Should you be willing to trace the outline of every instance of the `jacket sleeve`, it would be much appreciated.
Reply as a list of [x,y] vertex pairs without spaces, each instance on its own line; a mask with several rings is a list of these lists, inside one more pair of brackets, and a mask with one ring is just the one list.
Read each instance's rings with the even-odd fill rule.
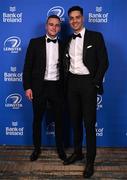
[[97,57],[98,65],[97,71],[94,79],[94,83],[98,86],[100,86],[102,84],[104,75],[109,65],[108,57],[106,48],[105,43],[103,37],[101,33],[97,33],[96,40],[96,53]]

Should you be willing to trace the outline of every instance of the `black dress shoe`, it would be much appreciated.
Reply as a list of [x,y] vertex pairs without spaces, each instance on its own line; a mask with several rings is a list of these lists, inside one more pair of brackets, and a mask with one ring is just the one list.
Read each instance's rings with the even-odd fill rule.
[[83,154],[79,154],[73,153],[72,155],[65,160],[63,164],[66,165],[68,165],[80,160],[82,160],[84,158]]
[[86,178],[90,178],[94,173],[94,163],[89,163],[87,164],[86,165],[85,170],[83,174],[83,177]]
[[35,149],[31,155],[30,158],[31,161],[36,161],[38,159],[39,155],[41,152],[40,148],[39,150],[37,150]]
[[64,161],[66,161],[67,157],[65,153],[66,152],[63,152],[58,154],[60,159]]
[[65,161],[67,157],[63,149],[57,149],[57,151],[58,155],[61,160]]

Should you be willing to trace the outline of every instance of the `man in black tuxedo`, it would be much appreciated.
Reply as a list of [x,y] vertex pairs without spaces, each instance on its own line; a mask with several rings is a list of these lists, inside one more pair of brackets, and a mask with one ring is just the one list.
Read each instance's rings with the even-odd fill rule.
[[54,113],[55,125],[55,136],[57,151],[60,159],[64,160],[66,159],[66,155],[64,151],[63,138],[63,127],[62,123],[63,113],[63,86],[62,88],[63,82],[63,65],[61,56],[62,54],[62,45],[60,41],[57,36],[61,28],[61,24],[59,16],[52,15],[48,17],[46,24],[46,35],[35,39],[31,39],[27,51],[26,56],[23,73],[23,84],[25,92],[27,98],[32,101],[33,111],[33,138],[34,150],[30,157],[30,160],[33,161],[37,160],[41,151],[41,124],[46,107],[47,102],[50,102],[52,108]]
[[108,58],[106,49],[102,34],[101,33],[87,30],[84,26],[83,8],[76,6],[72,6],[68,11],[69,21],[70,25],[74,32],[74,34],[69,37],[65,51],[65,72],[67,80],[67,87],[68,99],[70,115],[72,123],[74,136],[74,152],[64,163],[65,166],[83,158],[82,149],[83,132],[82,119],[83,118],[86,131],[86,165],[83,176],[86,178],[88,178],[92,176],[94,172],[94,162],[96,154],[96,133],[95,129],[96,117],[96,111],[97,93],[103,94],[103,88],[102,83],[104,75],[108,67]]

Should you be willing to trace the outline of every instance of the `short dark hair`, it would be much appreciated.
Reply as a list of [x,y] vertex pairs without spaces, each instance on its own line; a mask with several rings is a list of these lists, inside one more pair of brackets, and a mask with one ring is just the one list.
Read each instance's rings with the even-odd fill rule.
[[83,8],[82,8],[79,6],[71,6],[73,7],[69,8],[68,13],[68,17],[69,15],[72,11],[80,11],[80,12],[83,16]]
[[61,21],[59,16],[53,14],[53,15],[48,16],[47,19],[46,24],[50,18],[55,18],[59,20],[60,21]]

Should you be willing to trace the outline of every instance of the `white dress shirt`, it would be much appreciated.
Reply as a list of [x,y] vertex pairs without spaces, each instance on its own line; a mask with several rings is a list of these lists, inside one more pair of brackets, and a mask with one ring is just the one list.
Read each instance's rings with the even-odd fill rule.
[[83,48],[84,38],[85,32],[85,28],[83,28],[80,33],[81,34],[81,38],[78,37],[74,39],[72,38],[69,49],[70,62],[70,66],[69,70],[71,73],[81,75],[90,74],[90,73],[87,67],[84,65],[83,60]]
[[[47,35],[46,36],[46,69],[44,79],[47,80],[54,81],[59,80],[59,72],[58,65],[59,61],[58,63],[59,51],[58,53],[59,49],[58,41],[55,43],[51,42],[47,43],[47,38],[48,38],[52,39]],[[54,38],[55,39],[58,37]]]

